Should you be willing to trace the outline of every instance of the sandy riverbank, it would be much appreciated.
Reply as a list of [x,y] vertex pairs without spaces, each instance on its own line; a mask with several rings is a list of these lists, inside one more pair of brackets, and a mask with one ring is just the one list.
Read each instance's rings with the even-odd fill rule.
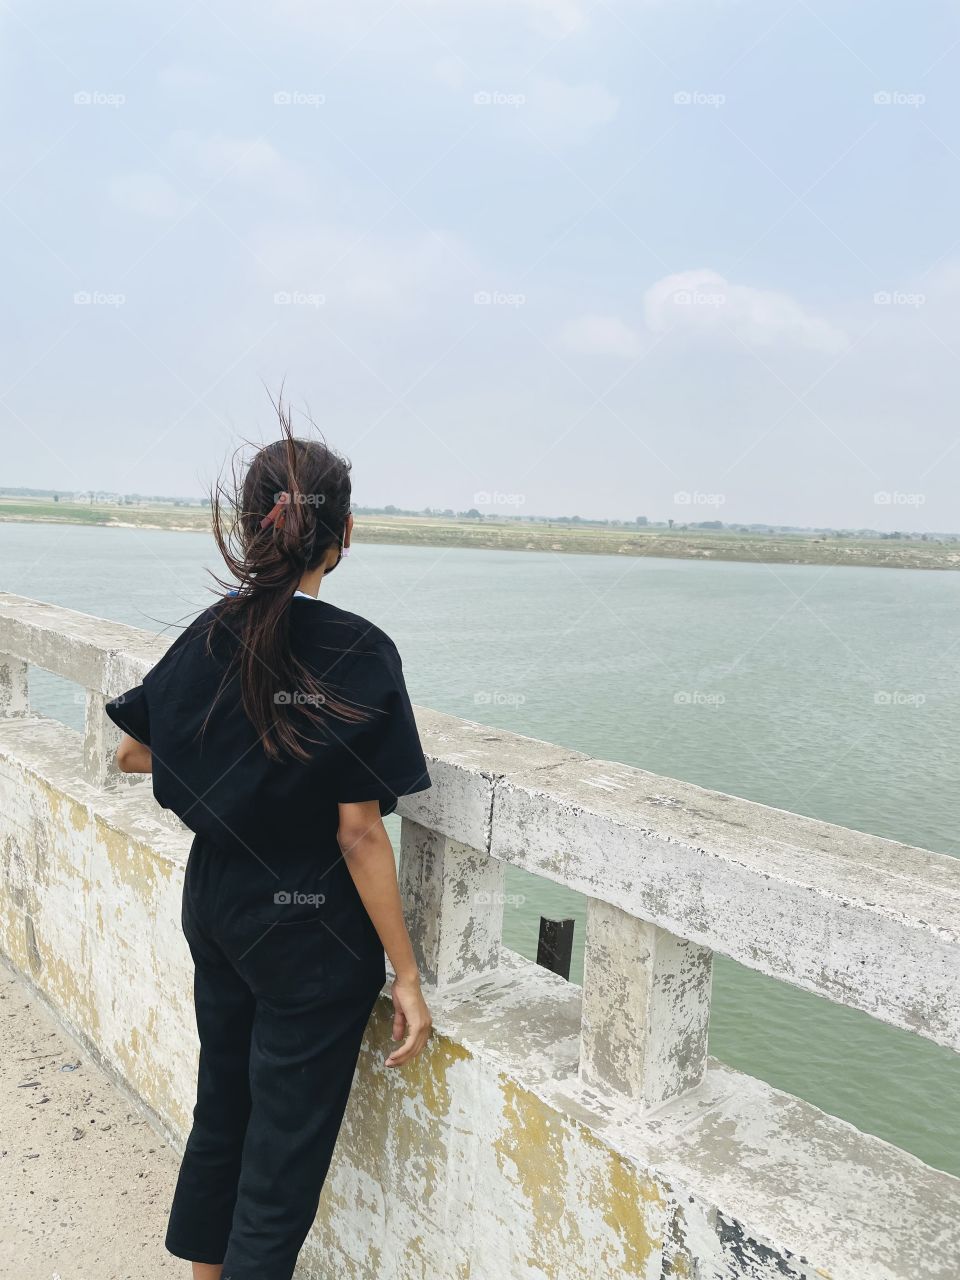
[[[574,554],[589,554],[764,563],[950,570],[960,569],[960,542],[898,538],[861,538],[820,534],[739,533],[733,530],[669,529],[630,526],[614,527],[449,518],[358,515],[355,534],[357,542]],[[209,532],[209,510],[200,507],[94,505],[34,499],[0,498],[0,520],[191,532]]]

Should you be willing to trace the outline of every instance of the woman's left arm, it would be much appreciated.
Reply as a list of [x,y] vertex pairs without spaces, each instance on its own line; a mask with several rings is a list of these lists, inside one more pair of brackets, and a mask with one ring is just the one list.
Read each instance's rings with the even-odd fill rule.
[[116,753],[116,763],[121,772],[147,774],[152,773],[152,754],[150,748],[141,743],[128,734],[124,733]]

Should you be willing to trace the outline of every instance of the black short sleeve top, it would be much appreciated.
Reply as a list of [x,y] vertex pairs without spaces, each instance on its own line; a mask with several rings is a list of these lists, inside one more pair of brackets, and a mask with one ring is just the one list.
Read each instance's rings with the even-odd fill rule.
[[328,716],[321,731],[311,727],[310,760],[268,760],[241,705],[238,675],[229,666],[240,640],[220,625],[214,629],[212,652],[207,640],[215,604],[191,623],[139,685],[105,704],[108,716],[121,729],[152,749],[154,798],[196,832],[222,845],[263,852],[282,846],[293,851],[316,847],[319,837],[335,837],[339,803],[379,800],[381,813],[393,811],[400,796],[427,789],[431,784],[396,645],[378,626],[324,601],[298,595],[290,603],[290,641],[299,659],[338,697],[366,710],[366,719],[353,723]]

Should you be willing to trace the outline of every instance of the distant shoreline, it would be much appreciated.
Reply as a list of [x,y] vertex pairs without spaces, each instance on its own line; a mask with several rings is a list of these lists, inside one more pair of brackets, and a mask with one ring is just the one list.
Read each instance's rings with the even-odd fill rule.
[[[923,542],[909,539],[871,539],[805,534],[741,533],[730,530],[668,529],[646,527],[589,527],[581,525],[481,521],[439,517],[395,516],[356,516],[357,543],[620,556],[770,564],[797,564],[938,570],[960,570],[960,543]],[[200,533],[211,531],[209,509],[162,506],[127,508],[120,515],[115,508],[74,503],[0,498],[0,523],[42,523]]]

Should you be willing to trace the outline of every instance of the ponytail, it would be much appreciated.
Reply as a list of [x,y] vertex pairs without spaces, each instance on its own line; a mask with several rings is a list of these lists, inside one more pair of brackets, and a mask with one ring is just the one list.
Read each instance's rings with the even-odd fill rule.
[[292,433],[290,412],[281,399],[276,405],[282,438],[258,451],[244,472],[234,457],[229,488],[219,478],[211,493],[213,534],[233,583],[214,574],[218,586],[233,590],[214,608],[206,641],[211,652],[219,631],[237,642],[218,696],[222,696],[231,677],[238,675],[243,710],[256,729],[267,758],[309,760],[309,744],[323,740],[323,730],[331,719],[354,722],[368,718],[363,708],[336,697],[331,688],[292,651],[290,603],[304,573],[319,566],[335,546],[341,555],[350,505],[350,463],[319,440],[296,439]]

